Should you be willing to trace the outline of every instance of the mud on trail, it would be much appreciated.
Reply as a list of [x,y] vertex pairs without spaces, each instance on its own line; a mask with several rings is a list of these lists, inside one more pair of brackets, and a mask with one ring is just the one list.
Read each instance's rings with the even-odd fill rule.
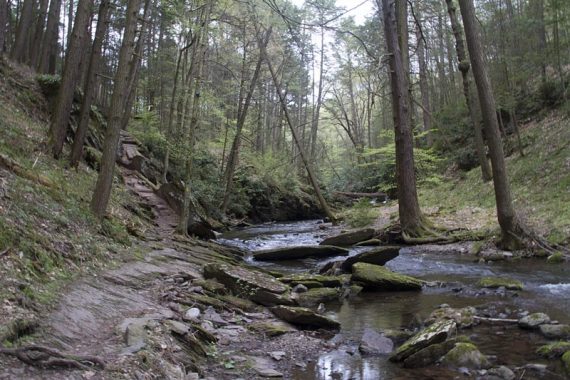
[[[323,340],[315,334],[301,331],[276,320],[269,311],[246,300],[228,295],[220,284],[203,280],[201,265],[211,262],[238,263],[241,259],[235,250],[217,244],[186,238],[173,234],[178,217],[163,199],[159,197],[137,171],[120,168],[126,186],[138,196],[142,204],[153,212],[155,225],[145,232],[146,241],[140,241],[146,253],[142,259],[126,262],[119,267],[79,279],[63,289],[54,309],[45,313],[39,312],[36,334],[24,339],[26,344],[35,344],[51,348],[67,354],[95,356],[105,362],[105,368],[69,369],[63,367],[43,368],[27,365],[12,356],[0,355],[0,379],[146,379],[157,378],[174,379],[213,378],[218,379],[243,377],[252,378],[289,372],[295,367],[303,366],[322,349]],[[252,326],[271,326],[287,334],[271,338],[267,331],[248,329]],[[279,360],[268,358],[267,353],[276,351]]]

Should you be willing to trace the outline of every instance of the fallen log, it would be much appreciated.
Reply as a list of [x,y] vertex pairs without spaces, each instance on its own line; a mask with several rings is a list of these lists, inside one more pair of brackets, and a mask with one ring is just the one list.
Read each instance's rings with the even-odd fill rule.
[[0,166],[5,168],[20,177],[30,180],[47,187],[54,188],[56,187],[52,181],[46,177],[36,173],[30,170],[25,168],[15,161],[8,157],[0,153]]
[[32,345],[18,348],[5,348],[0,346],[0,354],[2,354],[15,357],[26,364],[33,366],[44,368],[63,367],[87,370],[96,367],[104,368],[105,364],[103,360],[97,357],[71,354],[67,354],[48,347],[36,345]]
[[387,199],[387,194],[380,192],[371,193],[357,192],[346,192],[336,191],[332,194],[351,198],[378,198]]

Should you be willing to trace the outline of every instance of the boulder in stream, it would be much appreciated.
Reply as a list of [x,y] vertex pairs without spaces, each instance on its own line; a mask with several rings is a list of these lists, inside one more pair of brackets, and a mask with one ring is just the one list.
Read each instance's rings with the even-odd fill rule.
[[298,294],[297,295],[295,300],[300,306],[307,307],[318,305],[318,304],[333,301],[339,299],[340,293],[338,289],[332,288],[323,288],[315,288],[311,289],[306,292]]
[[550,323],[550,318],[547,314],[543,313],[534,313],[521,318],[518,322],[519,327],[526,329],[538,329],[540,325],[546,324]]
[[393,341],[389,338],[384,335],[379,333],[372,329],[366,328],[363,333],[359,347],[359,351],[363,354],[368,355],[376,355],[389,354],[393,351],[394,345]]
[[390,361],[396,362],[400,362],[421,350],[431,345],[443,342],[456,331],[457,324],[451,320],[443,320],[433,324],[419,332],[399,347],[394,354],[390,357]]
[[338,276],[331,276],[312,274],[294,274],[296,275],[285,276],[280,278],[279,280],[284,283],[293,286],[299,285],[300,284],[305,286],[310,289],[312,288],[327,287],[340,287],[349,282],[349,278],[348,275]]
[[290,305],[294,304],[289,295],[289,287],[266,273],[253,269],[249,269],[236,265],[232,265],[224,263],[211,263],[203,266],[204,277],[208,279],[212,278],[223,284],[235,294],[251,300],[265,306],[269,306],[281,304]]
[[274,249],[259,251],[255,252],[253,256],[256,260],[265,261],[292,260],[302,259],[312,257],[320,258],[334,256],[347,256],[350,252],[346,249],[329,245],[321,245],[317,246],[302,246],[278,248]]
[[433,311],[430,315],[426,321],[427,325],[437,321],[442,320],[448,319],[453,320],[457,323],[457,328],[467,328],[472,327],[475,323],[476,310],[474,307],[470,306],[463,308],[457,309],[444,304]]
[[403,362],[404,367],[409,368],[420,368],[425,367],[431,365],[439,360],[452,349],[457,341],[455,339],[451,339],[441,343],[433,344],[429,346],[422,349],[406,358]]
[[363,252],[354,256],[348,258],[342,263],[341,268],[344,272],[351,272],[353,264],[361,262],[365,263],[377,265],[385,265],[389,261],[399,256],[400,247],[396,246],[386,246],[380,248],[369,251]]
[[299,307],[294,307],[279,305],[281,306],[276,306],[270,309],[277,317],[292,324],[310,328],[317,328],[336,329],[340,328],[340,323],[323,315],[318,314],[307,308]]
[[554,358],[562,356],[566,352],[570,351],[570,342],[557,342],[539,347],[536,352],[543,357],[550,358]]
[[473,369],[479,369],[488,367],[489,363],[487,357],[481,353],[477,347],[471,343],[461,342],[456,344],[443,358],[442,363],[449,366],[458,368],[463,367]]
[[408,276],[392,272],[388,269],[382,266],[364,263],[357,263],[352,266],[352,282],[361,283],[365,290],[405,291],[410,290],[421,290],[422,286],[422,281],[418,279]]
[[345,246],[351,246],[360,242],[372,239],[375,234],[375,230],[371,228],[347,232],[335,236],[329,237],[323,240],[319,245]]
[[560,324],[561,325],[548,324],[544,324],[539,327],[540,331],[546,338],[553,339],[560,339],[558,340],[566,339],[570,339],[570,325]]
[[483,277],[479,282],[479,286],[483,288],[489,288],[494,289],[498,288],[503,287],[508,290],[523,290],[523,286],[522,282],[514,279],[503,277]]

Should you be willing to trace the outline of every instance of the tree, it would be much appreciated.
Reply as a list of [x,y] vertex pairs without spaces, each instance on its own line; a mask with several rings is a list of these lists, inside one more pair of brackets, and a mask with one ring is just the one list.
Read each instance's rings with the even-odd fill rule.
[[521,245],[522,229],[513,205],[508,177],[505,162],[503,148],[498,123],[494,96],[484,58],[484,54],[474,8],[472,0],[459,0],[460,9],[462,16],[470,59],[480,102],[491,162],[498,221],[501,228],[502,236],[501,245],[506,249],[518,249]]
[[418,237],[422,235],[424,229],[423,218],[419,205],[416,186],[415,169],[413,153],[413,140],[410,122],[410,100],[408,78],[406,70],[407,65],[404,59],[409,55],[403,53],[402,45],[407,47],[407,43],[403,43],[403,38],[407,38],[407,33],[397,33],[404,29],[403,24],[407,24],[407,20],[396,17],[406,13],[399,9],[406,6],[405,0],[383,0],[384,27],[389,58],[391,74],[392,103],[395,133],[397,182],[399,214],[403,237]]
[[90,17],[93,0],[79,0],[77,10],[76,17],[70,42],[66,56],[65,64],[59,89],[55,110],[52,119],[50,130],[50,139],[52,147],[52,153],[55,158],[59,158],[62,152],[67,132],[75,90],[79,80],[80,76],[81,59],[83,54],[83,45],[87,38]]
[[4,55],[5,49],[5,45],[7,30],[8,12],[9,8],[6,0],[0,0],[0,56]]
[[73,167],[77,166],[82,156],[84,141],[87,133],[89,122],[91,106],[95,95],[96,77],[96,73],[99,67],[103,42],[107,34],[110,12],[110,0],[101,0],[99,8],[97,25],[88,65],[86,81],[84,88],[84,97],[81,107],[78,125],[75,134],[70,157],[70,163]]
[[129,64],[134,52],[134,46],[139,8],[141,0],[129,0],[127,4],[125,26],[119,56],[118,65],[114,80],[114,85],[109,112],[108,124],[102,151],[101,166],[91,202],[91,210],[98,218],[102,218],[106,211],[111,194],[116,156],[119,141],[121,124],[125,100],[127,96]]
[[56,68],[56,62],[58,55],[58,29],[61,4],[61,0],[50,0],[47,23],[45,31],[42,40],[40,57],[38,59],[38,64],[37,71],[41,73],[50,74],[55,74]]
[[22,7],[21,13],[16,32],[16,37],[11,54],[11,58],[16,61],[22,63],[26,61],[30,39],[30,31],[32,30],[33,18],[33,13],[35,6],[35,0],[24,0]]
[[482,178],[485,182],[491,180],[491,170],[486,155],[485,147],[481,127],[475,116],[475,104],[473,104],[474,99],[471,95],[471,87],[469,74],[470,68],[470,64],[468,60],[462,35],[459,23],[457,19],[456,10],[452,0],[446,0],[448,12],[450,19],[451,25],[456,42],[456,51],[459,63],[459,70],[462,76],[463,91],[469,115],[469,118],[474,130],[475,140],[475,147],[482,173]]

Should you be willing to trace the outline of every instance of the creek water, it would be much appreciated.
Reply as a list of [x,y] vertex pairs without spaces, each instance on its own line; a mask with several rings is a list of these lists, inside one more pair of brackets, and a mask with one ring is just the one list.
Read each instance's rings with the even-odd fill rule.
[[[493,310],[503,318],[516,318],[523,311],[547,313],[551,318],[563,323],[570,323],[570,272],[568,266],[547,264],[545,260],[529,259],[480,265],[468,251],[468,243],[447,246],[419,246],[402,248],[398,257],[385,265],[392,270],[433,282],[444,282],[444,286],[425,287],[422,292],[366,292],[338,303],[327,303],[325,314],[341,323],[341,331],[333,339],[339,348],[320,355],[318,359],[294,371],[292,378],[297,380],[316,379],[352,379],[356,380],[389,379],[446,379],[465,378],[466,374],[436,366],[419,369],[405,369],[388,361],[385,356],[361,356],[358,352],[358,344],[365,329],[370,328],[378,331],[393,330],[419,325],[438,305],[447,304],[455,308],[473,306]],[[515,325],[480,325],[460,332],[470,337],[483,353],[495,357],[493,364],[500,365],[521,366],[531,363],[546,363],[553,372],[544,373],[529,371],[524,374],[524,379],[537,379],[564,378],[558,362],[541,360],[535,353],[536,348],[547,342],[541,335],[521,330]],[[322,230],[318,221],[266,224],[228,232],[220,238],[221,243],[252,251],[288,246],[318,244],[325,235],[331,234],[331,229]],[[314,271],[329,261],[344,259],[340,256],[317,260],[312,259],[272,262],[259,262],[246,257],[251,264],[267,269],[288,273]],[[482,291],[474,285],[483,276],[505,276],[523,281],[525,288],[523,292]],[[351,249],[350,255],[356,254],[370,248]]]

